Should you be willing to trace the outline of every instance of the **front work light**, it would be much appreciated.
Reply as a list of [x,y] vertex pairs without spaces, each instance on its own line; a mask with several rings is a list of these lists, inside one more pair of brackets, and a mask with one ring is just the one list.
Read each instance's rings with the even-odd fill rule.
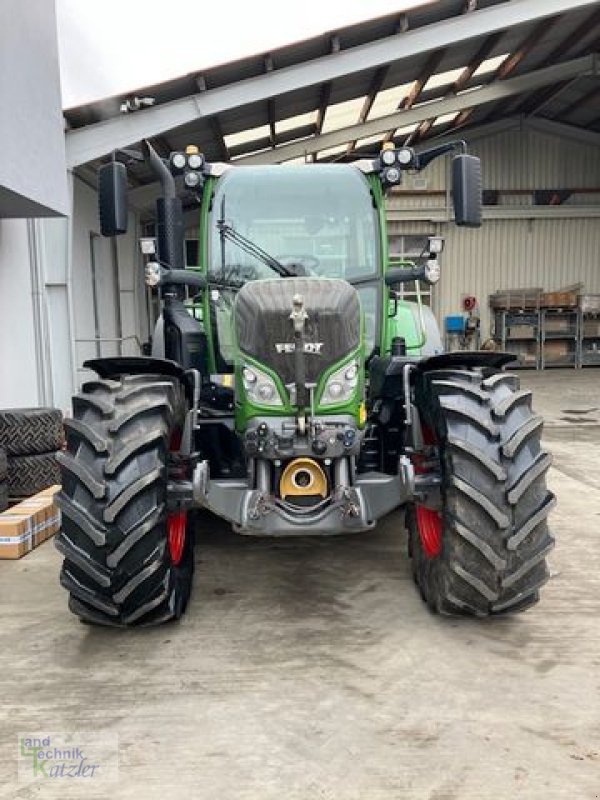
[[190,171],[185,174],[184,178],[184,182],[187,187],[191,189],[195,189],[200,185],[201,181],[201,177],[196,171]]
[[321,397],[319,403],[322,406],[334,405],[346,402],[351,399],[358,384],[358,365],[353,361],[344,365],[331,374],[327,380]]
[[150,261],[146,264],[145,269],[145,282],[148,286],[152,287],[156,287],[160,283],[161,277],[161,268],[159,263]]
[[444,241],[443,237],[429,237],[428,242],[428,252],[432,254],[439,254],[443,251]]
[[185,168],[186,164],[186,158],[184,154],[180,152],[176,152],[171,154],[170,158],[171,166],[175,171],[180,172]]
[[245,391],[248,399],[253,403],[260,405],[271,406],[282,406],[283,402],[276,385],[273,379],[268,375],[253,365],[251,366],[245,366],[242,370],[242,378]]

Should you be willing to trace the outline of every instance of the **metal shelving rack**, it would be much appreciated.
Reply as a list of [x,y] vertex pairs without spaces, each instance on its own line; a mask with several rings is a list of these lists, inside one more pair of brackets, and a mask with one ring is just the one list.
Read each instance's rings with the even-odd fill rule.
[[515,354],[518,363],[510,368],[535,369],[540,369],[540,360],[541,312],[536,310],[494,310],[494,340],[501,344],[502,350]]
[[585,295],[581,297],[578,312],[578,364],[580,368],[586,366],[600,366],[600,294],[596,295]]
[[540,311],[541,322],[540,329],[541,333],[540,340],[540,369],[545,369],[549,367],[579,367],[579,347],[580,337],[579,312],[577,308],[566,309],[546,308]]

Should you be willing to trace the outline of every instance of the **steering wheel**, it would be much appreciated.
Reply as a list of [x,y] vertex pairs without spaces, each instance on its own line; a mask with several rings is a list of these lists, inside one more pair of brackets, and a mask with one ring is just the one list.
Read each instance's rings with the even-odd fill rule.
[[320,260],[315,256],[306,254],[302,255],[286,255],[276,256],[276,260],[285,267],[293,269],[298,267],[303,268],[311,273],[320,266]]

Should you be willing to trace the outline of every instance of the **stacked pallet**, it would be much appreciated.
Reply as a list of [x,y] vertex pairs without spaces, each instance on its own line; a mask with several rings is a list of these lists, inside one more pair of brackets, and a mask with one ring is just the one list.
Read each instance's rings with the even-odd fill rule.
[[494,328],[493,337],[496,345],[508,352],[514,353],[518,366],[543,369],[552,366],[563,366],[579,367],[600,363],[600,304],[598,295],[582,295],[583,285],[579,283],[549,292],[544,292],[542,288],[502,290],[490,295],[489,301],[494,313]]

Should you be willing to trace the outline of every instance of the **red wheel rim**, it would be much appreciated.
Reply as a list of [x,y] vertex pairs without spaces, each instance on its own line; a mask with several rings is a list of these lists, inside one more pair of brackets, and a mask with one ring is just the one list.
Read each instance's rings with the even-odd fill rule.
[[[167,520],[168,543],[171,560],[173,565],[177,566],[181,561],[184,552],[186,540],[187,518],[187,510],[169,514]],[[169,449],[171,453],[176,453],[180,450],[181,446],[182,435],[180,429],[172,431]]]
[[441,515],[436,511],[418,505],[416,508],[416,517],[418,530],[424,553],[429,558],[435,558],[440,555],[442,547],[442,536],[443,528]]
[[184,552],[186,540],[187,514],[186,510],[168,515],[167,521],[169,550],[172,563],[176,566],[180,564]]
[[[417,504],[416,509],[416,523],[423,550],[427,558],[432,559],[440,555],[442,548],[443,524],[442,517],[439,512]],[[431,428],[423,425],[423,440],[426,445],[432,445],[436,443],[435,434]],[[425,474],[429,470],[422,465],[423,457],[419,455],[414,459],[415,474]]]

